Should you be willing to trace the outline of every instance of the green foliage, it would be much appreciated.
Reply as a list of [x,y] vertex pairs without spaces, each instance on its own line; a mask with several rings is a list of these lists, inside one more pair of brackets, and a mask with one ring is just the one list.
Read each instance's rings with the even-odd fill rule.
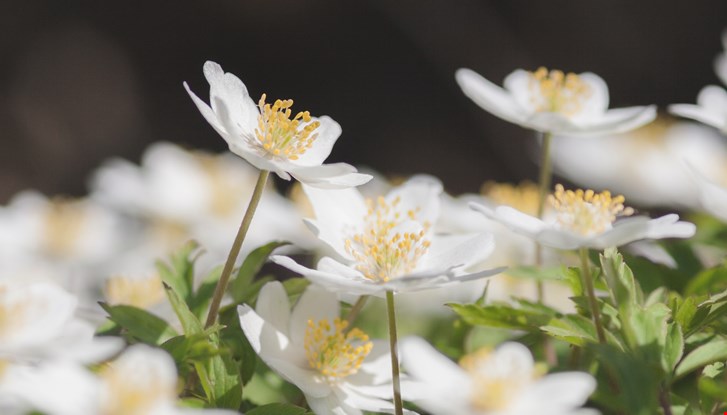
[[255,249],[246,257],[233,280],[229,283],[228,291],[235,304],[248,303],[250,304],[264,284],[273,279],[273,277],[264,277],[254,281],[255,277],[260,271],[270,255],[275,249],[289,244],[289,242],[279,241],[274,241]]
[[177,332],[164,320],[142,309],[133,306],[125,305],[120,305],[112,306],[102,302],[99,305],[109,314],[109,319],[118,325],[124,330],[126,335],[137,341],[153,345],[159,345],[177,335]]
[[303,408],[288,404],[268,404],[270,405],[265,405],[246,412],[247,415],[312,415],[312,412],[308,412],[305,408]]

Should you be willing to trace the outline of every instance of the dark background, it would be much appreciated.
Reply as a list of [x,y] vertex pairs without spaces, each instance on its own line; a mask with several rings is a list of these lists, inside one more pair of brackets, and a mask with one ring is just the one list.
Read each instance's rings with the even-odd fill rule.
[[656,103],[663,109],[668,103],[693,102],[701,86],[718,82],[713,72],[713,59],[722,48],[719,37],[727,22],[727,1],[704,1],[626,0],[597,1],[533,0],[379,0],[357,1],[331,0],[116,1],[1,0],[0,5],[0,204],[23,188],[35,188],[49,194],[84,195],[88,175],[102,160],[117,155],[137,161],[147,144],[164,139],[196,148],[224,151],[225,145],[202,118],[181,86],[185,79],[202,98],[208,99],[208,87],[201,73],[204,60],[215,60],[246,83],[255,101],[265,91],[270,98],[294,98],[298,110],[309,109],[313,115],[330,115],[342,125],[344,131],[329,160],[369,166],[388,174],[432,173],[442,178],[450,192],[476,191],[486,179],[517,181],[536,177],[532,133],[488,115],[463,96],[452,76],[457,67],[470,67],[498,84],[514,68],[534,69],[541,65],[575,72],[594,71],[609,83],[612,107]]

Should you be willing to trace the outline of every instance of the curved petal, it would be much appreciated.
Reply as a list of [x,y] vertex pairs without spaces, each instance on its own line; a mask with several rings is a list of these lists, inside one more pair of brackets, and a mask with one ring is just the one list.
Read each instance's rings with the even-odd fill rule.
[[566,413],[583,405],[596,387],[596,381],[590,374],[579,372],[563,372],[548,375],[533,383],[529,388],[525,389],[514,403],[512,409],[513,413],[536,413],[559,414]]
[[482,233],[474,236],[467,235],[463,237],[459,235],[451,236],[439,236],[432,239],[430,250],[422,261],[425,268],[466,267],[470,265],[484,260],[493,252],[495,247],[494,236],[490,233]]
[[466,95],[482,108],[496,116],[510,122],[521,124],[525,119],[529,112],[520,106],[513,97],[511,93],[497,86],[473,71],[465,68],[461,68],[456,71],[455,76],[457,82]]
[[259,114],[259,110],[250,97],[247,88],[241,80],[231,73],[225,73],[219,64],[211,61],[206,61],[203,67],[203,73],[210,86],[210,105],[215,114],[221,117],[222,115],[219,111],[218,105],[224,101],[229,112],[225,116],[229,118],[234,129],[228,129],[229,133],[248,134],[253,132],[257,125],[257,118]]
[[264,321],[273,325],[279,332],[287,334],[290,320],[290,306],[287,294],[282,284],[278,281],[273,281],[264,285],[260,291],[256,303],[256,312]]
[[441,202],[440,198],[443,188],[441,181],[435,177],[427,175],[417,175],[408,180],[403,184],[391,190],[385,197],[387,203],[392,204],[395,200],[399,200],[396,211],[405,213],[412,212],[415,216],[415,220],[423,224],[427,222],[432,225],[436,222],[440,212],[440,206]]
[[534,87],[533,83],[535,80],[531,72],[521,69],[517,69],[508,75],[503,82],[504,89],[510,93],[512,98],[526,114],[532,114],[538,111],[535,104],[534,94],[539,94],[539,91],[534,91],[533,87]]
[[201,99],[197,95],[192,92],[190,88],[186,82],[182,84],[198,109],[205,119],[222,138],[229,142],[228,135],[227,131],[219,120],[216,113]]
[[361,410],[354,410],[349,408],[345,408],[337,395],[332,393],[323,397],[315,397],[306,395],[306,401],[311,410],[317,415],[362,415]]
[[319,188],[303,185],[303,189],[314,210],[316,221],[306,221],[318,238],[329,245],[343,258],[352,259],[345,249],[345,240],[360,232],[364,218],[367,213],[366,205],[362,196],[358,190],[353,188],[324,190]]
[[326,319],[332,324],[334,319],[340,316],[340,306],[337,296],[321,287],[316,285],[310,285],[304,292],[291,312],[290,327],[289,331],[291,340],[294,345],[304,345],[305,341],[305,335],[308,325],[308,321],[312,321],[315,325],[319,320]]
[[[373,397],[361,392],[359,389],[351,385],[343,384],[335,391],[343,403],[343,404],[352,408],[360,409],[372,412],[381,413],[394,413],[395,409],[393,403],[390,401],[384,400],[377,397]],[[408,415],[417,413],[404,409],[403,413]]]
[[601,115],[607,111],[609,103],[609,92],[606,82],[599,76],[590,72],[586,72],[578,75],[581,80],[588,86],[587,97],[582,106],[572,117],[575,123],[582,122],[588,120],[598,119]]
[[304,368],[287,360],[271,357],[262,357],[266,364],[276,371],[280,375],[288,381],[296,385],[304,394],[319,398],[327,396],[331,393],[331,388],[329,384],[318,376],[318,372],[312,369]]
[[[333,146],[339,137],[342,131],[340,124],[327,116],[322,116],[318,118],[312,117],[311,122],[319,121],[321,123],[315,132],[317,136],[311,147],[294,162],[302,166],[316,166],[321,165],[326,158],[330,155]],[[301,128],[305,127],[302,124]]]
[[320,260],[318,266],[320,270],[314,270],[298,264],[290,258],[282,256],[271,256],[271,260],[276,263],[302,275],[314,282],[320,284],[329,290],[343,293],[359,295],[369,295],[381,291],[381,287],[374,283],[368,280],[356,271],[330,258],[325,257]]
[[268,358],[276,358],[283,359],[286,355],[287,351],[290,346],[290,342],[286,334],[278,330],[271,324],[266,322],[247,305],[240,305],[237,309],[241,327],[251,346],[256,353],[262,358],[267,361]]
[[358,171],[352,166],[345,163],[336,163],[332,164],[326,164],[318,166],[300,166],[292,168],[288,171],[291,175],[301,182],[311,186],[328,189],[337,189],[358,186],[366,183],[371,180],[372,176],[367,174],[355,173]]
[[523,213],[515,209],[508,206],[497,206],[494,210],[489,207],[473,202],[469,203],[470,208],[483,214],[490,219],[497,221],[513,231],[522,234],[526,236],[533,237],[549,227],[546,223],[539,219]]
[[686,162],[687,169],[691,174],[693,180],[697,185],[699,189],[699,197],[702,207],[708,212],[719,219],[727,222],[727,211],[724,206],[727,206],[727,189],[707,178],[690,163]]
[[673,104],[668,107],[668,111],[673,114],[698,121],[702,123],[719,129],[724,129],[726,126],[725,117],[721,117],[710,111],[698,105],[688,104]]
[[655,105],[642,106],[612,109],[605,112],[601,118],[592,120],[592,122],[582,125],[580,131],[567,131],[563,134],[582,136],[592,136],[622,133],[630,131],[649,123],[655,119],[657,114]]

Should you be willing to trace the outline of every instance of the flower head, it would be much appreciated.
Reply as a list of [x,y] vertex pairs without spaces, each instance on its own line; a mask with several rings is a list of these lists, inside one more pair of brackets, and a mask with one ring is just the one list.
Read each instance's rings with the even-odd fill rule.
[[437,180],[430,177],[418,176],[375,199],[364,199],[357,189],[321,190],[309,187],[304,188],[317,217],[306,222],[318,237],[334,250],[338,259],[325,257],[320,260],[315,271],[298,264],[288,257],[274,256],[272,260],[333,290],[357,294],[381,294],[385,291],[402,291],[432,288],[489,276],[502,270],[497,269],[468,274],[463,269],[489,255],[494,246],[491,234],[484,233],[464,236],[444,236],[435,234],[433,227],[439,216],[441,185]]
[[314,186],[330,188],[357,186],[370,180],[370,176],[356,173],[356,169],[345,163],[322,165],[341,133],[341,126],[329,117],[312,117],[308,111],[292,111],[293,101],[289,99],[267,102],[267,97],[264,93],[256,106],[245,86],[234,74],[224,72],[218,64],[209,61],[204,64],[204,74],[210,85],[210,106],[198,98],[185,83],[185,88],[204,117],[229,145],[230,150],[259,169],[272,171],[287,181],[292,176],[304,183]]
[[538,131],[559,134],[585,136],[628,131],[651,121],[656,115],[655,106],[636,107],[608,110],[609,95],[607,85],[600,77],[590,72],[579,74],[567,73],[557,70],[548,70],[542,67],[534,72],[529,72],[519,69],[508,75],[504,82],[504,90],[469,69],[459,69],[456,73],[456,79],[464,93],[484,109],[503,119]]
[[694,224],[678,221],[678,215],[671,214],[655,219],[639,216],[616,220],[621,217],[630,216],[634,210],[624,206],[624,196],[613,196],[607,191],[598,194],[592,190],[566,191],[562,185],[557,185],[555,193],[549,197],[553,213],[543,220],[526,214],[508,206],[500,206],[493,209],[478,203],[470,203],[471,208],[519,233],[534,239],[544,245],[559,249],[593,248],[602,249],[613,246],[618,246],[642,239],[657,239],[671,237],[687,238],[693,236],[696,230]]
[[340,307],[337,298],[318,286],[312,285],[307,288],[291,311],[287,295],[280,282],[272,282],[265,285],[259,295],[255,311],[246,305],[238,306],[238,312],[242,329],[253,348],[267,365],[287,380],[299,387],[306,397],[308,404],[315,413],[334,413],[344,415],[360,414],[360,410],[380,412],[392,412],[390,372],[386,370],[389,358],[386,345],[377,341],[372,341],[360,329],[352,328],[339,318]]
[[405,369],[412,375],[416,386],[411,388],[413,401],[434,415],[516,415],[534,413],[549,415],[561,415],[581,413],[596,413],[594,411],[579,409],[595,389],[596,383],[592,376],[578,372],[568,372],[546,375],[542,367],[535,364],[529,349],[518,343],[504,343],[495,350],[484,349],[464,357],[458,365],[447,359],[421,338],[407,338],[402,343],[402,355]]

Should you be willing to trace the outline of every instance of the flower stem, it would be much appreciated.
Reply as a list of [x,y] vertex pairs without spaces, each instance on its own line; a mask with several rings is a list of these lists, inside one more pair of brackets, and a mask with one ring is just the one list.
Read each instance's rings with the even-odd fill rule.
[[403,410],[400,386],[400,377],[398,353],[397,342],[397,334],[395,310],[394,298],[394,294],[391,290],[386,292],[387,309],[389,332],[390,348],[392,375],[392,383],[395,411],[395,415],[403,415]]
[[593,278],[590,269],[590,262],[588,256],[588,248],[580,248],[581,265],[586,292],[588,298],[590,309],[598,337],[599,343],[604,344],[606,343],[606,338],[603,326],[601,320],[594,288]]
[[[550,190],[552,178],[552,169],[550,153],[551,153],[552,133],[544,132],[542,139],[542,146],[539,179],[538,194],[537,217],[542,219],[545,208],[546,197]],[[543,261],[542,254],[542,246],[536,242],[535,255],[535,266],[541,266]],[[543,303],[544,295],[543,283],[539,279],[536,283],[538,302]]]
[[263,193],[264,188],[270,173],[268,170],[261,170],[255,187],[246,211],[235,239],[214,292],[206,322],[205,328],[212,326],[216,321],[222,299],[226,290],[233,269],[252,219]]
[[360,312],[367,302],[369,296],[365,295],[361,295],[351,308],[346,318],[346,322],[348,323],[348,327],[351,327],[353,322],[354,322]]

